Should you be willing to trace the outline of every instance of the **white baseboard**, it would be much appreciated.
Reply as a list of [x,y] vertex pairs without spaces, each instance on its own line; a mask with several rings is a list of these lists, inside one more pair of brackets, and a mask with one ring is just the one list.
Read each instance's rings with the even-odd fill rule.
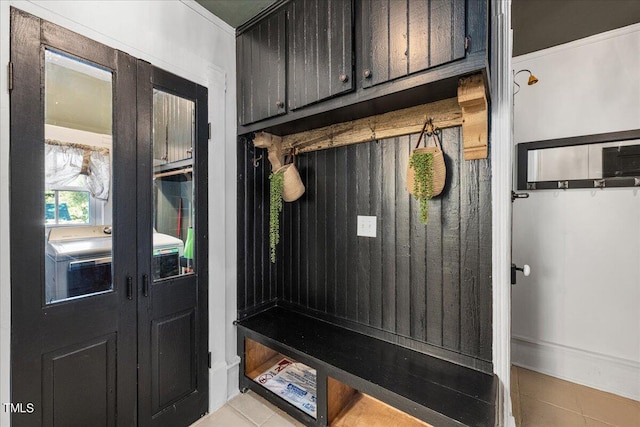
[[640,400],[640,362],[622,359],[578,349],[522,337],[512,336],[512,364],[565,380],[636,400]]
[[236,355],[234,359],[228,366],[227,373],[227,399],[229,400],[239,394],[239,372],[240,358]]
[[213,365],[209,371],[209,413],[212,413],[223,406],[226,402],[238,394],[238,381],[239,357],[228,364],[225,362],[220,362]]

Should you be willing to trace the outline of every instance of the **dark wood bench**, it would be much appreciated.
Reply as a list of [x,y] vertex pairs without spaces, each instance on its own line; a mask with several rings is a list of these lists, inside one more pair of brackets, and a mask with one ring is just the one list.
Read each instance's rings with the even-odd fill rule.
[[[430,356],[311,317],[279,307],[272,307],[238,322],[238,352],[241,358],[240,389],[251,389],[309,426],[333,426],[354,424],[354,418],[369,417],[373,420],[358,419],[358,425],[369,425],[376,419],[380,426],[392,421],[397,425],[424,425],[419,419],[435,426],[494,426],[496,417],[497,378],[493,375],[478,371]],[[317,419],[311,417],[251,379],[267,369],[284,355],[317,370]]]

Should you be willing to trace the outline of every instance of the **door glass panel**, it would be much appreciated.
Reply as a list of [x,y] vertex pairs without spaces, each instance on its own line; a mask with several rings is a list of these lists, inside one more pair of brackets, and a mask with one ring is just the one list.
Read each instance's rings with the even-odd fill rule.
[[45,139],[44,143],[45,161],[44,203],[45,241],[45,304],[106,292],[112,290],[112,236],[111,232],[112,214],[111,156],[112,150],[112,72],[80,60],[49,50],[45,50]]
[[193,181],[193,149],[195,137],[195,102],[155,89],[153,93],[153,142],[154,164],[153,187],[154,193],[153,204],[153,276],[155,280],[193,273],[195,253],[194,248],[195,202]]

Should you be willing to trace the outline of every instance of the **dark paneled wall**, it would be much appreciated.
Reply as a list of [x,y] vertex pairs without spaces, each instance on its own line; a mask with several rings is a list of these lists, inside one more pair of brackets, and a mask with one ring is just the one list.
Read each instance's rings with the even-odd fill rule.
[[[277,295],[276,287],[275,266],[269,262],[269,182],[270,164],[267,158],[266,150],[254,148],[251,140],[239,137],[238,156],[238,285],[237,301],[240,317],[255,310],[262,304],[276,299]],[[255,163],[259,165],[254,168],[254,159],[263,157]]]
[[[240,186],[240,199],[246,202],[248,216],[240,243],[241,264],[248,266],[241,275],[245,292],[238,295],[240,312],[276,296],[288,306],[381,338],[487,371],[491,371],[491,204],[489,160],[463,161],[460,127],[443,131],[443,149],[446,155],[448,175],[444,193],[430,202],[430,220],[427,227],[419,223],[419,207],[405,189],[405,176],[410,150],[418,135],[372,142],[299,155],[296,161],[307,190],[299,201],[285,204],[277,266],[268,271],[267,233],[257,225],[268,220],[268,201],[262,196],[268,192],[268,180],[262,165],[257,169],[245,166]],[[377,217],[377,238],[356,237],[357,215],[373,215]],[[250,164],[253,148],[241,148],[241,163]],[[248,252],[242,255],[243,243]],[[275,288],[269,277],[277,282]]]

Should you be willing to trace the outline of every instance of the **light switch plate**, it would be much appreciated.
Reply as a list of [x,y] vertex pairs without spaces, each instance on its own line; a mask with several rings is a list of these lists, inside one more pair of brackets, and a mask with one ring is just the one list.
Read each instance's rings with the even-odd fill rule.
[[377,234],[377,220],[376,216],[357,216],[357,236],[367,237],[371,237],[375,238]]

